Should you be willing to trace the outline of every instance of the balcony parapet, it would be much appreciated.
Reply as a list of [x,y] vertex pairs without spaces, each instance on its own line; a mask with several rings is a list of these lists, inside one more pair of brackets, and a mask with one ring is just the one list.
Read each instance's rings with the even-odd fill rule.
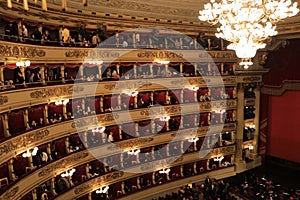
[[[221,79],[218,77],[210,76],[208,77],[192,77],[172,78],[150,79],[129,80],[123,81],[110,81],[95,83],[97,82],[92,82],[53,86],[42,87],[13,90],[9,90],[0,93],[0,97],[1,113],[11,110],[11,108],[16,109],[43,104],[60,100],[60,99],[83,98],[90,96],[95,96],[115,94],[119,94],[130,88],[136,88],[140,92],[171,89],[183,89],[186,85],[186,87],[190,86],[202,88],[210,87],[234,86],[236,85],[236,78],[233,76],[224,77]],[[164,83],[162,87],[161,83]]]
[[27,44],[2,41],[0,47],[0,56],[6,58],[7,63],[15,63],[18,58],[26,58],[37,64],[54,63],[82,63],[87,58],[93,58],[100,59],[104,62],[153,62],[157,59],[167,59],[171,62],[187,62],[185,61],[194,62],[236,62],[237,58],[234,51],[225,50],[227,51],[199,50],[168,50],[146,49],[136,49],[114,48],[91,48],[69,47],[59,47],[36,45]]
[[[78,131],[75,127],[74,120],[69,120],[71,121],[62,122],[58,124],[54,124],[49,126],[28,132],[14,137],[5,141],[0,144],[0,164],[10,159],[23,152],[28,148],[34,147],[48,142],[54,140],[65,137],[69,135]],[[158,139],[153,139],[153,145],[157,143],[162,143],[167,142],[172,140],[175,136],[180,139],[186,139],[187,135],[185,134],[191,134],[191,129],[183,129],[179,131],[172,131],[165,134],[161,134],[154,136],[154,138],[158,137]],[[198,127],[196,135],[200,137],[205,135],[222,131],[222,127],[224,132],[228,131],[232,131],[236,129],[236,123],[229,123],[224,125],[224,127],[219,125],[212,125],[209,127]],[[117,143],[125,148],[131,144],[141,144],[141,139],[137,138],[135,139],[127,140]],[[108,113],[104,115],[111,116],[111,113]],[[87,129],[82,127],[83,131]]]
[[[39,169],[35,171],[28,176],[19,180],[15,185],[0,196],[0,200],[4,200],[19,199],[27,193],[44,182],[61,173],[65,171],[66,168],[73,168],[80,165],[94,160],[94,157],[87,150],[80,152],[76,153],[54,162]],[[103,184],[108,184],[108,185],[130,178],[138,176],[140,174],[124,172],[113,172],[106,175],[91,179],[80,185],[73,188],[72,189],[56,198],[64,198],[68,197],[67,199],[75,195],[77,196],[82,194],[80,193],[86,193],[92,189],[94,185]],[[182,155],[181,158],[172,163],[169,167],[175,166],[187,163],[210,158],[210,157],[222,155],[230,155],[235,153],[235,145],[229,146],[213,149],[204,157],[200,158],[198,152],[187,154]],[[155,170],[158,167],[163,167],[160,161],[154,161],[150,163],[152,164],[147,163],[141,164],[131,168],[130,171],[143,171],[147,172],[151,169]],[[109,145],[104,145],[93,152],[100,152],[101,156],[94,155],[95,157],[99,157],[103,156],[103,152],[107,152],[112,153],[108,150],[103,151],[99,149]]]

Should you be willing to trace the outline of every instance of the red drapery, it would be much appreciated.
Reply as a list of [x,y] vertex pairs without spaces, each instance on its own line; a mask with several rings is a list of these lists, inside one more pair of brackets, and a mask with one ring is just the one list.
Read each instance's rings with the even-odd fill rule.
[[183,92],[184,101],[185,103],[189,103],[194,102],[195,98],[194,100],[194,91],[189,89],[184,89]]
[[30,124],[33,120],[37,123],[38,123],[40,118],[43,118],[44,106],[36,106],[38,107],[33,107],[28,110],[28,116]]
[[11,134],[14,134],[19,133],[25,130],[24,117],[24,111],[21,110],[19,111],[12,112],[8,114],[8,118],[9,130]]

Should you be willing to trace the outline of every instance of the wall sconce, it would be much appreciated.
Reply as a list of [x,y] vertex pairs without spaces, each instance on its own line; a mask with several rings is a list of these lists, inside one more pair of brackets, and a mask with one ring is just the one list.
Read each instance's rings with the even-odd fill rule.
[[19,67],[29,67],[31,63],[29,60],[24,61],[26,62],[22,61],[20,61],[16,62],[16,66]]
[[222,114],[226,112],[226,110],[224,109],[220,110],[214,110],[213,112],[220,114]]
[[98,194],[102,194],[101,193],[103,194],[107,192],[109,188],[109,186],[104,186],[106,187],[100,187],[100,189],[96,190],[97,195]]
[[122,93],[132,97],[134,97],[138,95],[138,91],[132,90],[125,90],[127,91],[123,91]]
[[159,60],[155,61],[156,63],[161,64],[169,64],[170,62],[171,61],[162,60]]
[[55,105],[66,105],[69,101],[69,99],[65,99],[65,100],[60,99],[60,100],[55,102]]
[[199,90],[199,87],[193,86],[192,87],[188,87],[189,90],[195,91]]
[[189,141],[187,142],[193,143],[198,141],[200,139],[198,138],[191,138],[187,140]]
[[89,65],[90,64],[100,65],[103,64],[103,61],[101,60],[97,60],[99,61],[88,61]]
[[28,148],[26,152],[22,154],[23,159],[24,158],[32,156],[35,156],[37,154],[38,148],[39,147],[34,147],[34,148],[31,153]]
[[163,116],[159,118],[161,122],[162,121],[165,121],[166,122],[170,120],[170,116],[166,115]]
[[94,128],[93,127],[92,132],[95,133],[103,133],[106,128],[107,127],[98,126],[100,127]]
[[168,168],[164,169],[163,169],[158,172],[161,174],[168,174],[170,171],[170,169]]
[[72,168],[74,169],[68,170],[66,170],[66,172],[61,174],[61,177],[68,177],[69,175],[69,177],[73,176],[73,175],[76,170],[77,169]]
[[140,149],[130,149],[132,150],[128,150],[127,153],[127,154],[132,155],[136,155],[140,153]]
[[248,150],[253,150],[254,148],[253,144],[252,146],[251,144],[248,148],[250,149]]
[[224,158],[224,156],[220,156],[222,157],[216,157],[215,156],[214,161],[222,161]]

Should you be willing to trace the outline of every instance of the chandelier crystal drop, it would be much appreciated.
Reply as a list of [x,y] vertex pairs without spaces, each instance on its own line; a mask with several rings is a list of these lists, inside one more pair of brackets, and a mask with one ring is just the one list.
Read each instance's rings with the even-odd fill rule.
[[264,41],[269,37],[277,35],[276,26],[276,22],[288,17],[294,16],[300,11],[297,7],[297,2],[292,3],[291,0],[221,0],[219,4],[215,0],[211,0],[210,3],[204,4],[204,9],[199,11],[199,20],[208,22],[213,25],[220,24],[220,25],[217,29],[216,37],[222,38],[232,43],[227,48],[235,51],[238,58],[241,58],[242,62],[239,64],[245,66],[252,65],[251,59],[255,56],[257,50],[260,49],[265,48],[266,44]]

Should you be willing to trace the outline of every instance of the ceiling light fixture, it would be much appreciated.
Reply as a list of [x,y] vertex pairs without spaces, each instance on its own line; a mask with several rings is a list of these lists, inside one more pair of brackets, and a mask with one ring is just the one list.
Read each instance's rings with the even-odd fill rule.
[[213,25],[220,24],[220,25],[217,29],[216,37],[222,38],[232,43],[226,48],[235,50],[237,57],[241,59],[240,65],[244,65],[244,68],[248,68],[248,66],[253,64],[251,59],[255,56],[257,50],[260,49],[265,48],[266,44],[264,41],[269,37],[277,35],[276,26],[276,22],[288,17],[294,16],[300,11],[297,7],[297,2],[292,4],[291,0],[222,0],[218,3],[214,0],[210,0],[210,3],[204,4],[204,10],[199,10],[199,20],[208,22]]

